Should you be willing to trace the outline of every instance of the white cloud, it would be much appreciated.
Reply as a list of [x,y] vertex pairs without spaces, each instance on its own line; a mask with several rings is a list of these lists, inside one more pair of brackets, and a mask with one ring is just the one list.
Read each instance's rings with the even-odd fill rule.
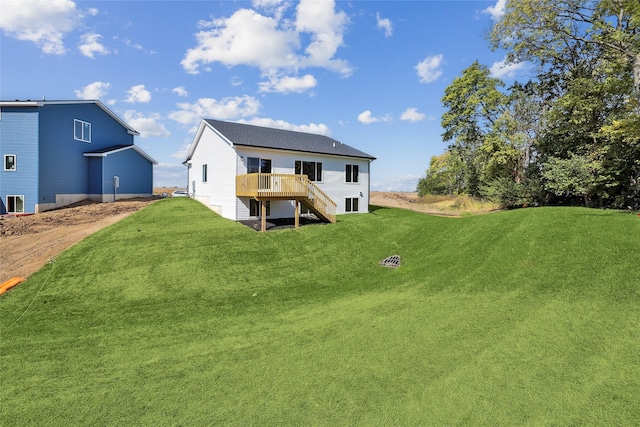
[[494,6],[490,6],[483,10],[483,12],[490,15],[492,20],[497,21],[505,14],[506,6],[506,0],[497,0],[497,2]]
[[420,79],[420,83],[430,83],[436,81],[443,73],[441,67],[443,64],[443,54],[438,54],[440,55],[428,56],[422,61],[417,64],[415,68]]
[[188,139],[178,150],[170,155],[170,157],[179,159],[183,160],[187,157],[188,151],[192,143],[192,139]]
[[393,32],[393,27],[392,23],[389,19],[385,18],[381,18],[379,13],[376,14],[377,23],[377,27],[384,30],[385,34],[385,37],[389,37],[392,36]]
[[250,116],[257,114],[261,106],[260,102],[254,98],[246,95],[241,97],[232,97],[224,98],[219,101],[213,98],[201,98],[194,103],[181,103],[177,104],[179,110],[170,113],[169,118],[185,125],[197,125],[203,118],[208,118],[224,120],[233,119]]
[[381,181],[372,181],[371,186],[372,191],[397,191],[412,192],[416,191],[417,185],[419,180],[425,176],[422,175],[404,175],[400,176],[394,177]]
[[426,115],[422,113],[419,113],[416,108],[411,107],[404,111],[401,116],[400,119],[404,121],[418,122],[426,119]]
[[172,93],[174,93],[181,97],[187,97],[188,95],[188,93],[185,87],[184,86],[180,86],[178,87],[174,87],[176,88],[172,89]]
[[46,54],[64,54],[66,50],[63,40],[64,36],[78,27],[82,18],[82,14],[76,7],[76,3],[70,0],[2,0],[2,12],[0,16],[0,28],[10,37],[20,40],[33,42]]
[[269,81],[259,83],[259,88],[261,92],[294,93],[302,93],[316,86],[317,85],[317,81],[314,76],[308,74],[302,77],[288,77],[276,78],[278,77],[269,78]]
[[259,67],[264,70],[275,68],[294,66],[295,62],[293,48],[297,43],[297,37],[293,31],[279,30],[278,23],[275,19],[263,16],[252,10],[240,9],[228,18],[216,19],[211,22],[213,30],[201,31],[195,35],[199,46],[188,50],[181,63],[187,73],[198,74],[200,65],[219,62],[229,67],[242,64]]
[[364,124],[369,124],[379,122],[390,122],[392,119],[390,115],[386,115],[381,117],[375,117],[373,116],[371,111],[370,110],[366,110],[358,115],[358,121]]
[[132,87],[128,92],[128,96],[125,100],[125,102],[130,103],[148,103],[151,99],[151,93],[144,88],[146,87],[142,84],[138,85]]
[[131,110],[126,110],[123,115],[125,122],[138,131],[143,138],[151,136],[166,137],[170,136],[170,133],[161,122],[162,119],[158,113],[151,113],[147,115]]
[[[175,187],[184,188],[187,184],[187,169],[184,165],[180,164],[159,163],[153,167],[153,171],[154,177],[153,176],[154,187]],[[184,151],[184,155],[177,157],[183,161],[186,157],[188,146]],[[172,155],[173,158],[178,156]]]
[[352,75],[352,69],[346,61],[338,59],[332,59],[337,50],[343,43],[343,37],[348,21],[347,15],[343,12],[335,12],[335,1],[301,0],[297,7],[297,16],[295,24],[298,33],[311,33],[311,42],[305,50],[308,56],[302,60],[302,66],[314,66],[326,68],[347,76]]
[[[294,72],[306,67],[319,67],[329,69],[346,76],[351,74],[352,70],[346,61],[333,58],[336,52],[343,42],[343,36],[348,20],[344,12],[335,12],[335,1],[301,0],[297,7],[295,21],[282,18],[282,12],[289,6],[289,2],[279,2],[262,0],[254,2],[254,6],[263,7],[272,12],[274,16],[266,16],[250,9],[239,9],[229,17],[200,22],[201,31],[196,34],[197,46],[187,50],[181,64],[187,73],[198,74],[204,64],[219,63],[231,67],[238,65],[246,65],[259,68],[265,76]],[[307,46],[303,46],[303,39],[310,39]]]
[[330,136],[331,135],[331,131],[327,125],[311,123],[307,125],[295,125],[282,120],[278,120],[267,118],[254,118],[249,120],[240,120],[237,122],[261,126],[308,133]]
[[490,68],[490,74],[492,77],[501,78],[506,77],[511,78],[517,76],[518,72],[527,68],[527,62],[521,62],[509,64],[505,60],[501,60],[503,61],[495,62]]
[[83,55],[90,58],[94,58],[96,53],[103,55],[107,55],[111,53],[106,47],[99,42],[99,39],[103,37],[99,34],[93,33],[89,33],[82,35],[80,44],[78,45],[79,49]]
[[75,95],[80,99],[87,100],[98,100],[104,97],[107,93],[111,86],[109,82],[96,81],[96,82],[91,83],[79,90],[74,91]]

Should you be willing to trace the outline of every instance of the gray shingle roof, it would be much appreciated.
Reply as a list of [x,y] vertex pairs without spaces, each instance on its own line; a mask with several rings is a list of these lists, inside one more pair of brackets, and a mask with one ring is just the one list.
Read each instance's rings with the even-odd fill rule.
[[326,136],[301,132],[278,129],[209,119],[204,120],[213,127],[232,143],[239,146],[246,146],[323,154],[370,159],[374,161],[375,157]]

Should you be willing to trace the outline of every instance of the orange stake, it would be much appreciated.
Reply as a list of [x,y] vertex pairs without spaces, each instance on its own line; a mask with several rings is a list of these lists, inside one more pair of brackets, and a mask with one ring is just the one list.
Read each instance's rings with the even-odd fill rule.
[[20,277],[16,276],[3,283],[0,287],[0,294],[4,293],[13,287],[17,285],[26,280],[24,277]]

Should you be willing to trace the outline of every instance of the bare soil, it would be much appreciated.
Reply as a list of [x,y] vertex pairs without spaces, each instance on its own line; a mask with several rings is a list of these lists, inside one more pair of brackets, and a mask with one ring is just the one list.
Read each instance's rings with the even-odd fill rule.
[[432,204],[426,204],[421,202],[416,192],[371,192],[370,199],[370,205],[407,209],[432,215],[443,216],[456,217],[460,216],[458,212],[450,210],[448,211],[439,206]]
[[[134,199],[122,200],[110,203],[97,203],[86,200],[66,207],[34,215],[22,216],[0,216],[0,284],[15,276],[27,277],[38,270],[64,250],[93,233],[124,218],[156,201],[158,197],[146,199]],[[420,203],[416,193],[372,192],[370,203],[379,206],[402,208],[435,215],[443,215],[442,210]],[[155,194],[170,194],[174,189],[154,189]]]

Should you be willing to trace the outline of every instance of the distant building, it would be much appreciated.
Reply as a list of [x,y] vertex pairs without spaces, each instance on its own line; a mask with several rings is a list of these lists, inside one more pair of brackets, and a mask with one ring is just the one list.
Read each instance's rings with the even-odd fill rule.
[[88,199],[106,202],[121,198],[150,197],[153,193],[153,165],[158,163],[134,144],[134,136],[139,134],[98,100],[80,101],[0,101],[0,152],[3,163],[0,178],[0,214],[13,213],[38,213]]

